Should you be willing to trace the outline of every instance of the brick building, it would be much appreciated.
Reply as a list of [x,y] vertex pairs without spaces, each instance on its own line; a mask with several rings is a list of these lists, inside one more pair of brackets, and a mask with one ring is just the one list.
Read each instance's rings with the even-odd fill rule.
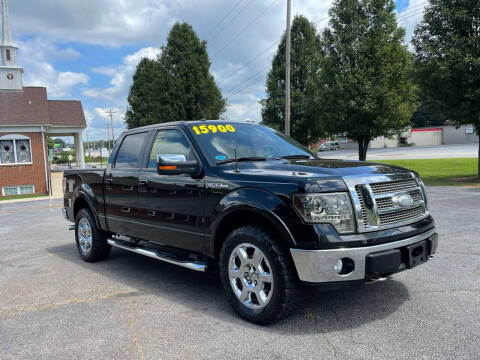
[[47,136],[73,136],[79,166],[84,166],[82,131],[87,127],[81,102],[77,101],[70,101],[48,100],[46,87],[23,87],[22,79],[23,69],[17,65],[17,47],[13,44],[8,17],[8,9],[7,0],[2,0],[2,41],[0,45],[0,196],[14,195],[34,193],[47,193],[49,189],[49,175],[47,141]]

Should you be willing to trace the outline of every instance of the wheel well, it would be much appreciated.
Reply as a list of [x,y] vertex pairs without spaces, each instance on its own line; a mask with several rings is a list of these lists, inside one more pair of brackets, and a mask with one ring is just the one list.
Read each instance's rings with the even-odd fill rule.
[[285,245],[288,241],[280,229],[267,217],[258,212],[247,210],[237,210],[229,214],[224,218],[215,232],[214,249],[215,258],[219,258],[222,246],[227,237],[233,230],[246,225],[259,225],[269,229],[277,237],[283,240],[282,243]]
[[79,197],[75,200],[73,212],[74,220],[80,210],[85,208],[89,210],[90,210],[90,206],[86,200],[82,197]]

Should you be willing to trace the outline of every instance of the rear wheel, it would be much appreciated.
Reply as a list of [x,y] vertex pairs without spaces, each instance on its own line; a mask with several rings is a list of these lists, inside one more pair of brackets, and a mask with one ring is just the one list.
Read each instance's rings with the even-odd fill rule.
[[76,216],[76,223],[75,232],[77,248],[82,259],[88,262],[93,262],[102,260],[108,257],[110,253],[111,247],[107,242],[107,234],[98,228],[94,219],[90,211],[86,209],[81,209]]
[[220,261],[220,273],[224,289],[228,299],[238,314],[249,321],[260,324],[267,324],[272,323],[286,316],[294,308],[297,288],[297,282],[292,270],[292,264],[285,249],[277,242],[272,234],[267,229],[257,226],[245,226],[233,231],[227,238],[222,249]]

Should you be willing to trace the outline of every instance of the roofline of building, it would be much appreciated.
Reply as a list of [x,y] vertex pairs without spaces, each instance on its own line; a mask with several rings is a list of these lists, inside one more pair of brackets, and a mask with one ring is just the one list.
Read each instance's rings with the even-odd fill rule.
[[20,125],[8,124],[0,124],[0,128],[9,127],[38,127],[57,128],[82,128],[84,129],[88,127],[88,125],[82,126],[76,125],[78,126],[72,125],[62,125],[42,124],[24,124]]

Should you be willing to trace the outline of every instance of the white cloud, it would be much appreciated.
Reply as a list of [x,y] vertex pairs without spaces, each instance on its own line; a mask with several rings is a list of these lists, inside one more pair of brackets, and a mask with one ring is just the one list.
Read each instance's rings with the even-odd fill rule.
[[62,72],[55,69],[51,62],[56,59],[73,59],[82,55],[71,47],[65,49],[58,46],[54,43],[42,38],[34,38],[30,40],[17,42],[20,50],[19,57],[20,65],[24,67],[24,86],[46,86],[50,96],[56,98],[62,98],[70,96],[73,89],[79,85],[87,85],[89,81],[88,74],[69,71]]
[[94,74],[95,73],[111,77],[112,76],[114,75],[116,71],[115,67],[99,66],[101,67],[97,67],[91,68],[91,70]]
[[95,98],[100,98],[111,102],[120,103],[125,103],[135,70],[138,63],[142,58],[156,59],[161,50],[150,47],[146,47],[124,57],[121,64],[116,67],[107,67],[95,68],[95,72],[100,73],[104,75],[111,76],[110,87],[103,89],[99,89],[85,88],[82,92],[83,96]]

